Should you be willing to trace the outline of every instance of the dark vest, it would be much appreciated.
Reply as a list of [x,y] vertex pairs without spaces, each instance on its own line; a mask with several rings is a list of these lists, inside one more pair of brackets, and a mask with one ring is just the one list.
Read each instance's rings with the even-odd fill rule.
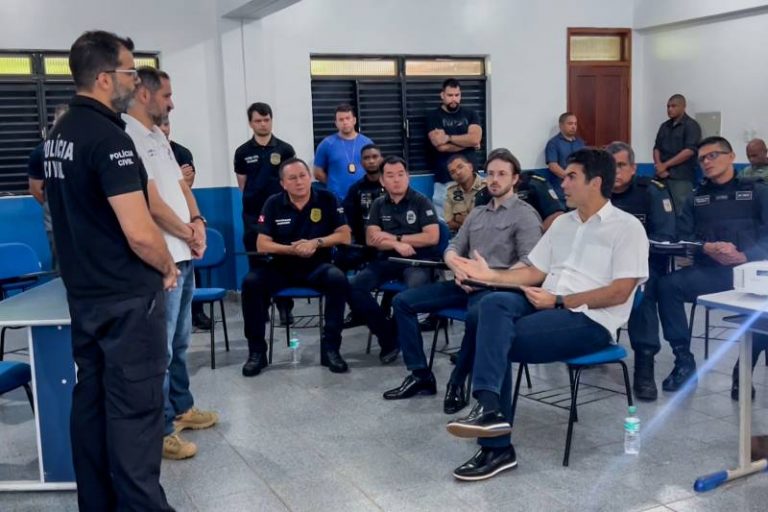
[[649,191],[649,186],[651,186],[651,178],[647,177],[636,177],[628,189],[622,193],[618,194],[612,194],[611,199],[611,203],[616,207],[636,217],[643,225],[647,229],[651,208],[651,195]]
[[[760,207],[757,195],[755,191],[755,181],[742,180],[737,177],[725,186],[717,186],[707,180],[697,188],[694,194],[694,226],[696,238],[704,242],[723,241],[733,243],[741,253],[757,244],[760,214]],[[714,261],[702,254],[703,259],[710,262]]]

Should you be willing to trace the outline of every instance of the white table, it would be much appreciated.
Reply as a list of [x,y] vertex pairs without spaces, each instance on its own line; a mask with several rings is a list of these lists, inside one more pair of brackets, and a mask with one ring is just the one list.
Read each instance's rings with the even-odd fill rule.
[[76,486],[72,458],[69,423],[73,388],[76,380],[75,367],[72,356],[70,320],[65,288],[60,278],[34,288],[0,302],[0,326],[23,326],[27,328],[32,376],[32,385],[35,407],[35,422],[40,478],[35,480],[0,481],[0,491],[75,490]]
[[743,340],[740,344],[739,387],[740,428],[739,443],[739,464],[737,468],[725,470],[698,478],[693,486],[696,491],[705,491],[713,489],[725,482],[768,469],[768,459],[752,460],[751,412],[752,402],[751,394],[752,384],[752,333],[768,334],[764,318],[759,326],[754,322],[768,312],[768,297],[749,294],[731,290],[697,297],[697,304],[749,317],[746,323]]

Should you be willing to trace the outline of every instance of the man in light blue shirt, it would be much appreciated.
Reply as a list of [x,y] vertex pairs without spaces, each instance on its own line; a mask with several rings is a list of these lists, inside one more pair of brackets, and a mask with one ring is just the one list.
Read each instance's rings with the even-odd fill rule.
[[577,150],[585,147],[585,142],[577,136],[578,125],[576,116],[571,112],[565,112],[559,116],[559,133],[549,140],[545,148],[545,161],[548,167],[547,178],[553,188],[562,202],[564,202],[563,190],[561,184],[561,182],[565,175],[565,169],[567,165],[567,160],[570,155]]
[[361,160],[361,151],[364,146],[374,143],[371,139],[357,132],[355,128],[357,121],[352,107],[347,104],[341,104],[336,108],[335,117],[335,122],[338,132],[325,138],[319,145],[316,151],[314,162],[314,175],[318,182],[325,183],[327,187],[341,202],[345,198],[349,188],[365,175]]

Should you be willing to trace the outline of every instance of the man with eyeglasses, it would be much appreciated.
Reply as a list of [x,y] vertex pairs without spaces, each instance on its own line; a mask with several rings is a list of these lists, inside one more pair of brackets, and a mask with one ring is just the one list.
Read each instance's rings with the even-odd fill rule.
[[[700,295],[730,290],[733,283],[733,267],[751,261],[768,259],[768,188],[764,183],[745,180],[736,175],[733,164],[735,155],[729,142],[724,137],[707,137],[698,144],[698,159],[706,178],[684,204],[678,219],[678,232],[682,240],[701,242],[701,247],[694,255],[694,264],[662,277],[658,284],[659,313],[664,335],[671,346],[675,356],[675,364],[671,374],[661,383],[664,391],[676,391],[688,382],[696,383],[696,364],[690,349],[690,341],[684,303],[693,302]],[[756,336],[755,348],[761,346],[763,336]]]
[[[635,154],[631,146],[626,143],[617,141],[610,144],[604,149],[614,157],[616,164],[616,176],[611,197],[612,204],[618,208],[635,216],[643,225],[649,239],[659,241],[676,241],[676,230],[675,215],[668,189],[659,181],[644,176],[640,177],[636,176]],[[649,259],[649,278],[644,287],[643,299],[640,305],[632,310],[628,323],[628,329],[631,345],[635,354],[633,391],[638,399],[652,401],[657,399],[657,390],[654,375],[654,357],[661,347],[659,336],[657,305],[657,285],[659,277],[667,273],[668,257],[660,254],[650,254]]]
[[176,288],[178,270],[162,235],[148,210],[147,173],[118,113],[127,111],[138,82],[132,52],[133,42],[102,30],[83,33],[70,48],[69,64],[77,91],[69,110],[54,127],[44,145],[45,186],[51,212],[55,242],[59,251],[61,275],[66,288],[71,320],[72,353],[78,370],[72,400],[70,434],[80,510],[171,510],[159,481],[163,446],[163,383],[167,365],[164,290]]

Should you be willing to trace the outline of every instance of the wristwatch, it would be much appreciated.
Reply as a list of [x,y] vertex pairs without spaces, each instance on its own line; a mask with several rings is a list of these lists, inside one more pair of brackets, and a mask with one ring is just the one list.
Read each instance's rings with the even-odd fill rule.
[[565,305],[564,304],[564,297],[561,295],[556,295],[555,298],[555,309],[564,309]]
[[190,222],[194,222],[196,220],[201,220],[204,225],[207,226],[207,222],[205,218],[201,215],[197,215],[192,217],[191,216]]
[[396,234],[396,240],[397,242],[401,242],[403,237],[403,235],[402,234],[398,234],[397,236]]
[[324,245],[324,241],[323,238],[317,238],[316,243],[317,243],[317,247],[320,247]]

